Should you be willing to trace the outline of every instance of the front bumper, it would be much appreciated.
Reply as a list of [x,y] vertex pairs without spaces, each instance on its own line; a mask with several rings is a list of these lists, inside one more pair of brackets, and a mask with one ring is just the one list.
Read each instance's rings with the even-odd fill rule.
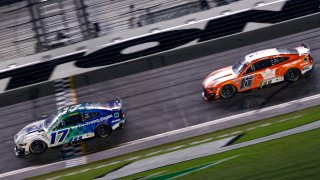
[[202,93],[202,98],[207,101],[214,101],[218,99],[220,98],[215,94],[217,93],[207,93],[205,89],[204,89]]
[[28,156],[29,154],[29,152],[24,150],[26,149],[24,148],[20,148],[16,146],[14,149],[14,154],[19,157],[22,156]]
[[207,101],[208,101],[208,99],[205,95],[205,92],[202,92],[202,98]]

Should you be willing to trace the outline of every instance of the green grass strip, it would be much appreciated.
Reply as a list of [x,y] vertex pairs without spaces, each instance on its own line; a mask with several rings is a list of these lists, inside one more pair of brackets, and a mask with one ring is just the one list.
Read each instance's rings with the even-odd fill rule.
[[189,173],[183,176],[176,177],[175,179],[187,180],[190,179],[239,179],[267,179],[320,179],[320,152],[320,129],[310,131],[274,140],[242,148],[210,156],[204,157],[177,164],[163,167],[148,171],[129,176],[121,179],[133,179],[146,176],[160,172],[165,172],[160,175],[158,175],[149,179],[165,179],[170,173],[179,172],[192,168],[206,165],[207,164],[222,159],[238,155],[242,155],[241,156],[207,168]]

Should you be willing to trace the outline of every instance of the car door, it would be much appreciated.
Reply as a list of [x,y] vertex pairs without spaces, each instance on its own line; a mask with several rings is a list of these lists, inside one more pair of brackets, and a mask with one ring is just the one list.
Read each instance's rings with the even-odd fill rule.
[[240,80],[239,78],[240,83],[239,90],[242,91],[247,90],[251,88],[253,88],[254,82],[256,78],[255,77],[254,69],[252,65],[252,64],[253,63],[249,64],[242,74],[240,76]]
[[89,138],[94,136],[94,133],[95,127],[97,123],[96,123],[101,115],[101,113],[97,111],[93,110],[89,110],[91,111],[85,111],[81,112],[81,114],[83,121],[76,127],[77,131],[76,133],[75,131],[75,135],[72,141],[77,141],[83,139]]
[[276,66],[279,64],[289,59],[288,57],[283,57],[279,56],[279,57],[268,58],[255,63],[254,67],[257,75],[258,73],[261,78],[261,80],[259,83],[259,85],[260,87],[268,85],[281,81],[283,81],[283,77],[280,77],[280,71],[279,66]]
[[254,71],[257,78],[256,79],[256,84],[255,82],[256,87],[261,87],[265,85],[268,81],[268,79],[276,77],[275,76],[275,71],[271,70],[272,63],[271,62],[272,58],[263,58],[265,59],[260,59],[254,62],[252,66],[253,66]]
[[281,71],[282,71],[285,69],[281,66],[285,64],[285,62],[289,60],[290,58],[291,57],[283,56],[277,56],[279,57],[275,57],[271,59],[272,66],[275,71],[275,77],[280,79],[278,81],[284,80],[284,78],[285,77],[281,76]]
[[83,120],[81,113],[77,112],[73,112],[75,113],[70,113],[63,116],[59,119],[57,124],[52,128],[52,130],[49,135],[50,145],[52,146],[56,146],[62,144],[68,143],[74,140],[75,137],[77,137],[81,136],[81,131],[79,131],[78,127]]

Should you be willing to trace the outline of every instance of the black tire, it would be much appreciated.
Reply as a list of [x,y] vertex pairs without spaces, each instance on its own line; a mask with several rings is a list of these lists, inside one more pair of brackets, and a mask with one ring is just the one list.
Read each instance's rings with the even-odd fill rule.
[[299,70],[295,68],[290,68],[292,69],[288,69],[285,74],[284,76],[285,80],[289,82],[293,82],[297,81],[300,77],[301,74]]
[[236,93],[236,89],[233,85],[229,84],[225,85],[221,88],[220,93],[221,97],[225,99],[228,99],[233,97]]
[[111,133],[111,127],[109,125],[105,124],[100,124],[96,127],[95,131],[95,135],[98,137],[103,138],[108,137]]
[[32,142],[30,146],[30,152],[34,154],[40,154],[44,152],[47,148],[46,143],[41,140],[36,140]]

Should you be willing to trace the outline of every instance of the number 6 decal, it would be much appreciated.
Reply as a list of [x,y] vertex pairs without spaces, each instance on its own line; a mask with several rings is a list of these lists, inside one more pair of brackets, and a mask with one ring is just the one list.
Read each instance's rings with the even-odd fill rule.
[[51,133],[51,144],[55,144],[56,142],[57,137],[57,133],[60,134],[61,134],[59,139],[58,142],[60,143],[64,141],[69,131],[69,129],[65,129],[57,131]]

